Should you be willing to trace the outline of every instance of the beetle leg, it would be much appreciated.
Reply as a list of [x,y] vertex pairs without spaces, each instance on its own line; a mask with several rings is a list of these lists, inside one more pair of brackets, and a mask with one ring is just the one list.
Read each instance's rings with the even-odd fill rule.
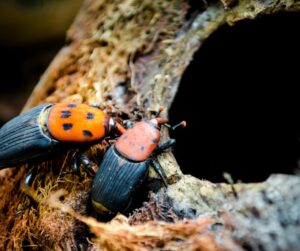
[[93,169],[92,170],[92,165],[90,159],[84,154],[85,150],[78,150],[75,154],[72,165],[72,171],[70,172],[64,172],[63,174],[74,173],[78,175],[79,176],[81,176],[80,171],[80,167],[82,163],[83,167],[88,175],[92,177],[96,176],[95,175],[95,173]]
[[94,177],[95,175],[95,173],[93,169],[92,170],[92,165],[90,160],[84,153],[85,150],[79,150],[74,154],[71,167],[71,171],[62,172],[62,175],[71,174],[75,174],[80,177],[81,177],[80,167],[82,163],[82,165],[86,172],[89,176]]
[[[80,175],[80,162],[78,157],[77,154],[76,155],[73,160],[72,167],[72,171],[69,173],[76,173],[79,177]],[[66,171],[65,175],[67,173]]]
[[26,188],[30,188],[36,176],[36,173],[35,168],[32,168],[26,175],[24,179],[23,185],[24,184]]
[[27,194],[31,201],[32,202],[34,202],[35,196],[34,190],[32,186],[33,183],[37,175],[37,171],[36,168],[32,167],[26,175],[22,183],[21,184],[21,188],[25,194]]
[[36,176],[36,168],[32,168],[26,175],[22,183],[21,184],[21,189],[27,196],[29,198],[30,204],[16,211],[15,210],[15,215],[17,216],[22,213],[27,209],[31,207],[32,205],[36,205],[37,203],[36,199],[37,197],[35,193],[33,187],[32,189],[32,184]]
[[176,141],[175,139],[170,139],[164,143],[157,148],[153,153],[153,155],[158,155],[160,154],[167,149],[175,145]]
[[81,153],[78,153],[77,157],[78,159],[78,163],[80,163],[84,166],[83,167],[89,176],[93,177],[95,176],[95,172],[92,167],[92,163],[88,157],[83,153],[79,152]]
[[154,168],[155,172],[159,175],[163,182],[166,187],[168,186],[167,181],[167,177],[163,169],[159,163],[159,162],[153,159],[150,159],[150,163],[153,168]]

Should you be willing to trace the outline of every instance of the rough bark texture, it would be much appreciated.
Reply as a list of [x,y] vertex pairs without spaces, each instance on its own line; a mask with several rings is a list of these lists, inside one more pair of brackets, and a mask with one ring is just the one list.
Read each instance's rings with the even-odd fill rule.
[[[2,171],[0,194],[1,199],[0,238],[0,250],[20,250],[26,246],[34,249],[53,250],[94,250],[98,248],[106,250],[144,250],[153,249],[178,250],[298,250],[300,246],[300,176],[273,175],[265,182],[257,184],[215,184],[183,174],[170,151],[158,158],[168,177],[169,187],[151,194],[150,199],[144,198],[144,206],[133,213],[130,218],[119,216],[109,223],[99,223],[94,218],[82,216],[90,212],[88,196],[91,186],[91,179],[87,177],[80,178],[75,175],[60,175],[64,171],[68,170],[72,156],[71,152],[50,161],[35,166],[38,174],[32,187],[31,200],[23,193],[21,181],[30,166]],[[43,102],[64,102],[68,101],[98,105],[118,119],[127,119],[138,120],[149,116],[163,107],[166,116],[177,90],[182,74],[192,59],[193,55],[205,39],[224,23],[233,24],[239,20],[282,11],[296,11],[300,9],[300,4],[295,1],[231,1],[199,3],[190,7],[189,2],[180,0],[164,1],[121,0],[117,1],[86,0],[68,33],[68,43],[59,53],[41,79],[27,103],[25,110]],[[107,146],[105,142],[90,149],[90,157],[98,165]],[[149,180],[155,180],[155,174],[150,172]],[[163,141],[169,136],[164,130]],[[59,201],[58,197],[64,193],[63,201]]]

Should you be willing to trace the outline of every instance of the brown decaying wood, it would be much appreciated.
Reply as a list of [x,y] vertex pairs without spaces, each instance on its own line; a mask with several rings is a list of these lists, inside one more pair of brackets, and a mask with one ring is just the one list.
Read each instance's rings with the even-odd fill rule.
[[[202,42],[219,27],[226,22],[232,24],[240,20],[281,11],[298,11],[300,6],[296,1],[224,1],[225,7],[219,2],[198,3],[191,10],[187,1],[117,0],[113,1],[95,0],[86,0],[68,33],[68,42],[55,58],[35,88],[24,109],[46,102],[71,102],[99,105],[118,119],[138,119],[148,117],[163,106],[163,116],[166,116],[176,93],[181,76]],[[72,151],[63,157],[37,165],[38,174],[31,192],[34,203],[22,192],[21,181],[29,167],[6,171],[1,180],[0,194],[1,198],[0,207],[1,212],[0,225],[0,249],[20,250],[26,245],[34,249],[78,250],[83,249],[96,250],[97,246],[105,250],[114,249],[140,250],[157,249],[222,250],[239,249],[243,246],[269,245],[254,234],[250,235],[248,220],[265,211],[272,212],[281,206],[267,205],[268,192],[265,196],[265,205],[261,208],[254,204],[251,210],[248,199],[241,200],[234,196],[233,187],[225,184],[213,184],[207,181],[200,181],[190,176],[183,175],[173,155],[169,152],[161,156],[159,160],[167,174],[170,185],[166,192],[161,190],[128,219],[121,216],[106,224],[97,222],[92,218],[83,217],[87,210],[89,192],[91,185],[91,178],[81,179],[73,175],[60,175],[62,171],[68,170]],[[291,187],[300,183],[298,177],[286,176],[278,176],[260,184],[239,184],[234,186],[238,194],[249,194],[249,199],[254,193],[264,194],[274,183],[283,182]],[[93,161],[98,164],[107,146],[105,142],[94,147],[90,152]],[[52,199],[53,192],[62,189],[66,192],[62,203]],[[81,222],[86,223],[94,234],[93,243],[88,244],[87,228]],[[287,240],[287,245],[281,248],[294,248]],[[168,133],[163,131],[163,140],[167,139]],[[193,218],[193,220],[181,221],[183,217]],[[176,222],[172,223],[157,222],[158,220]],[[292,223],[296,222],[298,216],[295,214]],[[279,193],[285,194],[286,191],[279,188]],[[286,196],[285,199],[288,203],[291,197]],[[150,177],[155,177],[154,173],[150,171]],[[249,213],[248,218],[243,216]]]

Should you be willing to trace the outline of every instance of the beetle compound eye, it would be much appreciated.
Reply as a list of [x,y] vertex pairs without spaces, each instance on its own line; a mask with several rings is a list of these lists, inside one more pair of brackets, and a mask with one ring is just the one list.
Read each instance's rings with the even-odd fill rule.
[[116,127],[116,125],[113,119],[111,118],[109,118],[109,131],[114,131]]
[[122,134],[126,131],[124,127],[119,123],[115,121],[111,118],[109,118],[108,127],[108,131],[112,133]]

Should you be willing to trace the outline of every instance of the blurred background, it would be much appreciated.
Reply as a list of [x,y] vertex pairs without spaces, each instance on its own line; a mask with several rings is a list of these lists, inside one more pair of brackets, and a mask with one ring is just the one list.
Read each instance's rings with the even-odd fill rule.
[[19,113],[37,82],[53,58],[64,44],[65,36],[66,31],[72,22],[83,0],[0,0],[0,53],[1,57],[0,64],[0,74],[1,78],[0,87],[0,126],[5,122]]

